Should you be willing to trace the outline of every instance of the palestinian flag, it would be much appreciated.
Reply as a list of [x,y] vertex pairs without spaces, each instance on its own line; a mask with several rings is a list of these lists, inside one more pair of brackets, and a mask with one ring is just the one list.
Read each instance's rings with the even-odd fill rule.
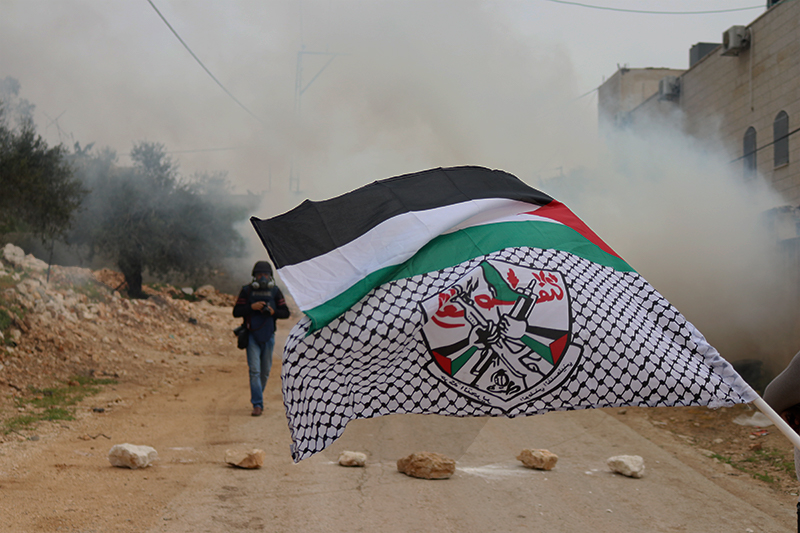
[[282,387],[293,442],[292,455],[296,462],[321,450],[340,436],[349,420],[398,413],[441,414],[455,416],[520,416],[558,410],[619,406],[729,405],[754,401],[756,394],[680,313],[564,205],[505,172],[475,166],[431,170],[379,181],[325,202],[306,201],[291,211],[267,220],[251,219],[284,283],[305,315],[290,334],[283,356]]

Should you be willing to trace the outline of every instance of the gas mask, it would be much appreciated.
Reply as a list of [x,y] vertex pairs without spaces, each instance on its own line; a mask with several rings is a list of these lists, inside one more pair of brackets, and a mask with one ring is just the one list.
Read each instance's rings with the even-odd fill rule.
[[253,280],[251,284],[252,289],[257,291],[260,290],[269,290],[273,288],[275,284],[272,277],[258,277]]

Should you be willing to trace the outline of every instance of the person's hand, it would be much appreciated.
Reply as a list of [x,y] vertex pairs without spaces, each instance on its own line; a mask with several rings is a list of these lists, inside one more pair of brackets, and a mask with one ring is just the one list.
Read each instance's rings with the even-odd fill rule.
[[521,339],[524,334],[526,333],[527,323],[524,321],[514,319],[507,316],[503,316],[500,321],[499,325],[501,330],[505,336],[514,339]]
[[797,404],[779,414],[795,432],[800,434],[800,404]]
[[261,311],[267,303],[263,301],[259,301],[251,304],[251,308],[256,311]]
[[267,305],[266,310],[267,308],[267,312],[271,315],[274,315],[274,310],[271,306]]

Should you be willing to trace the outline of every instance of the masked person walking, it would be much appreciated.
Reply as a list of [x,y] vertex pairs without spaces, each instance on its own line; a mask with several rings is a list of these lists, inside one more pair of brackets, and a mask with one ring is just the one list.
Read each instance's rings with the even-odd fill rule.
[[248,344],[246,350],[249,373],[252,409],[251,416],[260,416],[263,412],[264,404],[263,395],[272,365],[272,355],[275,342],[276,320],[288,318],[290,313],[282,293],[273,281],[271,265],[265,261],[258,261],[252,269],[253,282],[242,287],[233,309],[233,317],[243,317],[249,334]]

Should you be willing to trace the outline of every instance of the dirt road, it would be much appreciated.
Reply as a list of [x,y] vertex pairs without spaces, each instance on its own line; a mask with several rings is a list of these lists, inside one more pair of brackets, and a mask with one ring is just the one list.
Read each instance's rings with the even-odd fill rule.
[[[265,416],[251,418],[244,355],[232,345],[230,309],[216,307],[215,339],[198,355],[173,355],[174,363],[184,369],[177,378],[154,384],[125,380],[84,401],[77,421],[42,424],[19,440],[0,445],[0,530],[7,532],[221,532],[244,531],[296,532],[381,531],[482,532],[486,531],[597,532],[792,532],[795,522],[794,497],[712,461],[693,446],[629,411],[597,410],[551,414],[521,419],[457,419],[429,416],[395,416],[352,422],[341,440],[325,452],[294,465],[289,454],[289,437],[280,394],[278,364],[268,384]],[[396,471],[395,460],[414,451],[442,452],[458,460],[456,475],[448,480],[430,481],[410,478]],[[106,458],[110,446],[125,442],[154,446],[160,458],[154,466],[139,470],[113,468]],[[258,447],[266,451],[266,463],[261,470],[238,470],[223,463],[225,449]],[[618,454],[637,454],[645,458],[647,472],[641,480],[609,473],[604,460]],[[515,458],[522,448],[547,448],[559,456],[557,468],[548,472],[524,469]],[[370,456],[366,468],[341,468],[335,461],[342,450],[364,451]],[[279,329],[278,355],[289,323]],[[105,413],[92,412],[92,406],[105,406]]]

